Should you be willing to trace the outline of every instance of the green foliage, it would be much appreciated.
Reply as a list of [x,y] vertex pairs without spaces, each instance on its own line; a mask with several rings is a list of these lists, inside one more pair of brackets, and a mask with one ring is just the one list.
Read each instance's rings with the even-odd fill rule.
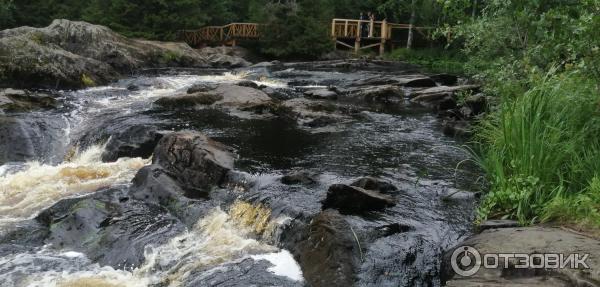
[[13,26],[15,24],[14,13],[14,9],[15,9],[14,5],[13,0],[0,0],[0,30],[3,29]]
[[85,74],[82,74],[81,79],[82,85],[88,87],[92,87],[96,85],[94,80],[92,78]]
[[304,0],[302,1],[290,1],[282,3],[271,3],[266,6],[265,11],[267,11],[260,16],[264,17],[261,22],[267,24],[263,27],[261,42],[262,52],[271,56],[287,58],[315,58],[332,49],[333,45],[329,36],[329,24],[333,16],[333,2],[330,0]]
[[597,136],[600,131],[600,94],[595,83],[575,73],[564,73],[557,75],[551,74],[540,79],[531,79],[532,88],[520,96],[504,98],[498,112],[482,123],[479,134],[481,151],[479,161],[488,174],[491,182],[491,189],[485,198],[479,211],[480,219],[503,216],[518,219],[523,225],[552,218],[559,202],[571,201],[586,193],[589,181],[600,171],[600,140]]
[[439,48],[409,49],[402,48],[400,49],[396,49],[386,56],[393,60],[403,61],[421,66],[426,70],[430,72],[439,73],[443,72],[462,75],[466,73],[465,67],[466,58],[462,52],[457,50],[451,50]]

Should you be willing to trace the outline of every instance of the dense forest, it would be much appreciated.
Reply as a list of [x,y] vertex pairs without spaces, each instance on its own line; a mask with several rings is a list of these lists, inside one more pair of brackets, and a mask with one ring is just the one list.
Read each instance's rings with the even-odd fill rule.
[[262,39],[261,48],[264,53],[277,57],[315,57],[333,48],[327,36],[330,19],[334,17],[358,18],[361,11],[374,11],[380,17],[391,21],[435,27],[434,37],[444,38],[436,48],[394,51],[387,57],[420,63],[427,67],[449,67],[484,85],[485,94],[494,99],[487,116],[480,120],[470,148],[476,160],[487,173],[488,191],[478,211],[479,220],[490,218],[514,218],[525,224],[554,221],[600,228],[600,52],[600,0],[372,0],[251,0],[245,1],[169,0],[93,0],[89,1],[67,0],[0,0],[0,28],[23,26],[46,26],[53,18],[66,18],[106,25],[128,36],[167,40],[175,39],[177,30],[197,28],[207,24],[222,24],[234,21],[254,21],[269,24],[270,34]]

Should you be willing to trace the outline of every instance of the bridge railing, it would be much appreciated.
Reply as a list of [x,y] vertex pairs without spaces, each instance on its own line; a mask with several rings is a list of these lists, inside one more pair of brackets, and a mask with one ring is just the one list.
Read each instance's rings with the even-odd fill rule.
[[385,21],[355,20],[357,19],[339,19],[337,18],[332,20],[331,36],[335,38],[344,38],[348,39],[363,38],[380,38],[389,39],[389,24]]
[[224,43],[241,39],[254,39],[259,38],[259,24],[255,23],[232,23],[224,26],[209,26],[194,30],[183,30],[179,31],[179,38],[192,46],[198,46],[207,43]]

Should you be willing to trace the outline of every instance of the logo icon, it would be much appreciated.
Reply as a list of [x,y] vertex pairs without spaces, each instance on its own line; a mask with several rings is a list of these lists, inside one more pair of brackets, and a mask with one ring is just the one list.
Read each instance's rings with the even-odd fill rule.
[[452,254],[451,261],[451,265],[454,272],[459,275],[467,277],[473,275],[477,273],[481,267],[482,263],[480,254],[475,248],[468,246],[461,246],[456,249]]

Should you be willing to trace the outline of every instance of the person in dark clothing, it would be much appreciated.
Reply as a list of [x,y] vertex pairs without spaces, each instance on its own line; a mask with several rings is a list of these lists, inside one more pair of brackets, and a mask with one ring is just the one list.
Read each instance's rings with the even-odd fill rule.
[[[368,35],[368,23],[366,22],[360,22],[361,28],[361,34],[360,36],[364,38],[365,37]],[[368,19],[362,11],[360,14],[360,18],[358,18],[362,21],[364,21],[368,20]]]

